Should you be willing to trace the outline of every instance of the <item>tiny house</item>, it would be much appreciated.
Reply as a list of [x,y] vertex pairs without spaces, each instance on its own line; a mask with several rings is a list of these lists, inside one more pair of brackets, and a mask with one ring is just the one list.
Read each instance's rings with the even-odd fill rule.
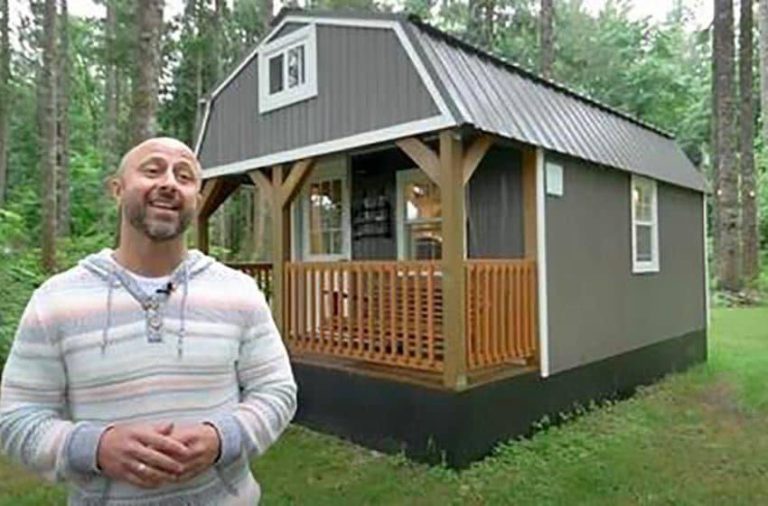
[[269,286],[273,314],[291,355],[299,387],[298,422],[377,448],[460,467],[488,453],[498,441],[526,433],[544,415],[572,409],[575,404],[631,391],[636,386],[706,359],[707,305],[704,179],[668,133],[473,47],[414,18],[395,14],[316,13],[287,9],[277,17],[269,34],[207,98],[195,148],[204,168],[203,201],[197,227],[199,247],[208,249],[208,217],[241,185],[254,185],[269,199],[272,213],[272,260],[269,266],[239,266]]

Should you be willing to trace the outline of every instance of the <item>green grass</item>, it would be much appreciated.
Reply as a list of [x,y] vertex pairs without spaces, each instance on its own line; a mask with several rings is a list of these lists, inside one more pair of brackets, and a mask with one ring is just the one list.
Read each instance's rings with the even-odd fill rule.
[[[768,503],[768,307],[749,309],[717,309],[713,314],[713,331],[709,345],[709,362],[644,389],[632,398],[596,409],[565,424],[542,431],[531,439],[503,444],[493,455],[461,473],[414,464],[398,456],[387,456],[294,426],[269,453],[254,463],[253,469],[264,489],[264,505],[409,505],[480,504],[551,505],[751,505]],[[64,504],[64,489],[44,484],[19,469],[0,460],[0,505]]]

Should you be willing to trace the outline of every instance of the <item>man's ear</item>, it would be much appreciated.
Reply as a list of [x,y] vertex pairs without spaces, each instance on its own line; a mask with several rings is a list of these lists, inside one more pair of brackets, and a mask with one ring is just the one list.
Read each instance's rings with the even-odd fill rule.
[[119,203],[121,198],[122,192],[123,191],[122,182],[119,177],[113,177],[109,179],[108,185],[109,191],[112,197]]

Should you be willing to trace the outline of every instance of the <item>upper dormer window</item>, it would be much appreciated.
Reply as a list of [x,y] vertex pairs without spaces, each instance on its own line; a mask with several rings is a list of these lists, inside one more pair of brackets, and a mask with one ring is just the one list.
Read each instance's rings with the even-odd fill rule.
[[317,96],[316,45],[316,29],[314,24],[296,30],[265,45],[259,52],[259,112],[263,113]]

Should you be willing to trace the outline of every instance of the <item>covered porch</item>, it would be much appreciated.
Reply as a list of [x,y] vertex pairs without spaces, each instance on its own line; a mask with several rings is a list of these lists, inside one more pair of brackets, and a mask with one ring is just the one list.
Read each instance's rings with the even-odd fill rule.
[[[232,264],[255,278],[269,298],[276,321],[294,360],[397,380],[456,390],[538,368],[537,177],[536,149],[475,131],[447,130],[432,135],[406,138],[367,150],[251,170],[244,175],[210,178],[205,183],[197,230],[198,248],[208,250],[208,221],[215,210],[242,184],[254,184],[263,195],[269,195],[272,216],[271,263]],[[504,219],[504,210],[475,211],[482,203],[484,190],[470,187],[470,182],[493,146],[505,146],[519,154],[512,192],[492,169],[484,169],[485,186],[503,186],[514,208],[508,234],[490,234],[486,222]]]

